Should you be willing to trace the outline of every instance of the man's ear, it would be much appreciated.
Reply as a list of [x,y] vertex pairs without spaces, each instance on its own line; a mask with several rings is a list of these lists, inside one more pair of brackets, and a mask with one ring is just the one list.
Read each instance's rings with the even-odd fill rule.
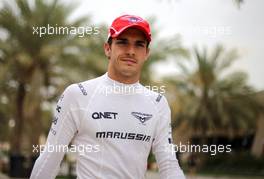
[[104,47],[105,55],[106,55],[108,59],[110,59],[111,49],[111,47],[109,43],[104,43]]
[[148,60],[148,59],[150,55],[150,48],[147,48],[146,51],[146,57],[145,61]]

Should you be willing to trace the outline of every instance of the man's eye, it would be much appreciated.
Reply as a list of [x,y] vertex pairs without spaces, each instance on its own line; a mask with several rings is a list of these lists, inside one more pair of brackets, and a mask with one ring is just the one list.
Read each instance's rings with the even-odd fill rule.
[[139,47],[144,47],[146,46],[142,43],[137,43],[136,45]]

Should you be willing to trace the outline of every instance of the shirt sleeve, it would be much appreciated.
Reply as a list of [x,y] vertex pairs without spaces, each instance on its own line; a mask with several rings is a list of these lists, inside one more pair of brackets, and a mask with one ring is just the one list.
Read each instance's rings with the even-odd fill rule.
[[163,96],[161,100],[159,101],[158,106],[158,112],[160,115],[160,120],[159,118],[158,124],[156,128],[155,137],[152,146],[152,150],[156,158],[159,170],[160,176],[160,178],[165,179],[185,179],[185,177],[178,163],[172,142],[171,125],[171,114],[169,106],[167,101],[165,97]]
[[75,87],[71,85],[64,91],[57,103],[55,110],[54,116],[45,146],[38,146],[38,150],[40,151],[40,155],[36,161],[33,168],[30,179],[51,179],[55,178],[59,170],[61,162],[69,144],[73,137],[77,131],[77,125],[73,118],[72,109],[74,105],[75,98],[73,89]]

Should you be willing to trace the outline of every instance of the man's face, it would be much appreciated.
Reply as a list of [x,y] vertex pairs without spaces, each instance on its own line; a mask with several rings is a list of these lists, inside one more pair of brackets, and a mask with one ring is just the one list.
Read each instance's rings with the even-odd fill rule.
[[105,51],[105,53],[109,59],[109,65],[108,69],[117,75],[121,75],[122,77],[131,78],[139,78],[142,67],[144,63],[147,59],[149,55],[149,50],[147,46],[147,41],[145,37],[144,33],[137,29],[133,28],[129,28],[122,33],[116,38],[112,38],[112,43],[110,46],[107,42],[104,47]]

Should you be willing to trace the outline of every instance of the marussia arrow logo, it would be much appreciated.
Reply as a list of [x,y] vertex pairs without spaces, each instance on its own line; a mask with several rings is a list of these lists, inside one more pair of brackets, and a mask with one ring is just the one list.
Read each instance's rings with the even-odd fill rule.
[[152,114],[148,114],[139,112],[132,112],[131,114],[136,118],[143,124],[148,120],[151,118],[152,118],[153,115]]

